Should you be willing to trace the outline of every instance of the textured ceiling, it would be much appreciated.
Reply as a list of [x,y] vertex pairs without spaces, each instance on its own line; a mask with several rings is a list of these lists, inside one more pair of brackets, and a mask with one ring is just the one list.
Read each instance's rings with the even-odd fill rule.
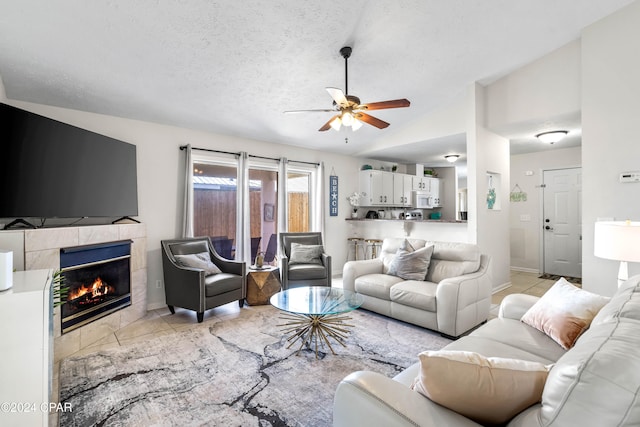
[[[457,96],[474,81],[487,83],[579,37],[581,29],[627,4],[632,0],[447,0],[364,0],[311,2],[288,0],[257,1],[162,0],[65,0],[0,1],[0,71],[7,98],[153,122],[356,155],[386,133],[410,124]],[[293,109],[332,108],[325,86],[344,88],[344,62],[338,50],[346,44],[354,48],[349,64],[349,92],[368,102],[408,97],[411,108],[377,111],[374,115],[392,124],[384,131],[365,125],[359,132],[316,131],[332,114],[328,113],[285,115],[283,111]],[[408,145],[405,159],[412,160],[424,150]],[[402,150],[397,149],[387,157],[401,162]]]

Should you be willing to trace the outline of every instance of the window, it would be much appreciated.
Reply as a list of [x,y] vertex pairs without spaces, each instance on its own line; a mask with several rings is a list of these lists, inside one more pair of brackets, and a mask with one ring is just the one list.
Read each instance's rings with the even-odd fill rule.
[[[275,254],[277,250],[276,237],[283,226],[292,232],[317,231],[320,211],[315,206],[315,192],[318,172],[315,166],[291,164],[283,165],[277,160],[249,156],[248,161],[242,162],[233,154],[198,153],[192,155],[193,173],[193,236],[209,236],[218,254],[227,259],[245,260],[254,264],[257,253],[265,252],[265,263],[276,264]],[[279,181],[281,171],[286,171],[286,198],[278,197],[279,187],[285,183]],[[238,169],[240,164],[247,165],[247,180],[242,179],[244,172]],[[238,181],[245,182],[244,188],[238,188]],[[279,205],[286,202],[286,206]]]
[[310,173],[293,171],[289,170],[287,174],[288,229],[289,232],[305,232],[310,231],[311,211],[310,207],[311,181]]
[[[250,161],[249,168],[250,195],[249,200],[250,241],[251,249],[251,264],[255,263],[255,258],[258,252],[267,252],[267,248],[272,235],[277,236],[278,230],[277,226],[278,222],[278,199],[277,195],[278,191],[278,165],[276,161]],[[265,263],[275,263],[275,248],[270,248],[270,253],[265,255]]]
[[235,259],[235,248],[237,196],[237,166],[229,162],[217,162],[213,160],[193,159],[193,173],[194,207],[193,214],[194,236],[206,236],[210,237],[217,253],[226,259]]

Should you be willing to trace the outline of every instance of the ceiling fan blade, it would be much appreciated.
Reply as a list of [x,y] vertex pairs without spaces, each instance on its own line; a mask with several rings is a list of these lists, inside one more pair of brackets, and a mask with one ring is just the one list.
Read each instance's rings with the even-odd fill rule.
[[386,122],[362,112],[355,113],[355,117],[359,120],[376,127],[380,129],[383,129],[389,126],[389,123]]
[[366,110],[375,110],[397,108],[410,107],[410,101],[406,99],[396,99],[398,100],[393,100],[378,102],[364,104],[360,105],[359,109]]
[[311,109],[309,110],[294,110],[284,111],[285,114],[293,114],[311,112],[334,112],[337,110],[333,109]]
[[345,95],[342,90],[337,88],[327,87],[326,89],[332,98],[338,106],[343,107],[348,107],[349,105],[348,101]]
[[339,115],[335,115],[318,130],[321,131],[326,131],[330,129],[331,127],[331,122],[338,117],[339,117]]

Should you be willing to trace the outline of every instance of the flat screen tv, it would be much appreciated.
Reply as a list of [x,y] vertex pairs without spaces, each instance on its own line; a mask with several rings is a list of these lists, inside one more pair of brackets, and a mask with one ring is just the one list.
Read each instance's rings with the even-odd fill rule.
[[125,217],[138,216],[136,146],[4,104],[0,104],[0,218],[38,218],[44,220],[50,218]]

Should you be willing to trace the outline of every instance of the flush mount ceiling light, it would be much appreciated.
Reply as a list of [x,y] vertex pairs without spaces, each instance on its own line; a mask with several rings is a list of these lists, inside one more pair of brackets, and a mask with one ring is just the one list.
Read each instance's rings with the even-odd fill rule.
[[456,154],[452,154],[448,155],[445,155],[444,157],[448,162],[452,163],[456,161],[460,156]]
[[563,139],[569,132],[565,130],[558,130],[556,131],[550,131],[537,134],[536,137],[541,141],[549,144],[553,144]]

